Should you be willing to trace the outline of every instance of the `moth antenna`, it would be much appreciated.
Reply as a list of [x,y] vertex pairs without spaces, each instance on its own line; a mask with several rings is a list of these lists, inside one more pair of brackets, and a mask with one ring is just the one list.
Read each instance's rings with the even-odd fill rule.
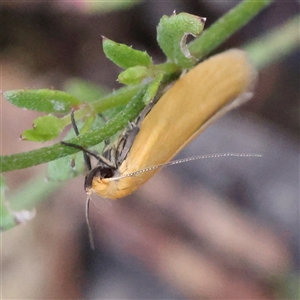
[[[89,212],[90,202],[94,205],[98,212],[100,212],[99,208],[97,206],[91,197],[90,194],[88,194],[86,202],[86,221],[88,229],[89,239],[90,245],[92,250],[93,250],[94,252],[95,248],[94,238],[91,225],[89,216]],[[112,206],[112,204],[105,199],[101,197],[108,205]]]
[[260,154],[253,154],[233,153],[222,153],[220,154],[214,154],[204,155],[194,156],[187,158],[175,160],[170,162],[156,165],[139,170],[128,174],[110,178],[108,180],[112,181],[117,180],[128,177],[132,177],[142,173],[154,170],[160,168],[164,167],[192,161],[196,160],[213,158],[232,157],[262,157],[262,155]]
[[89,195],[87,196],[86,205],[86,221],[88,228],[89,239],[91,248],[94,252],[95,248],[94,240],[93,235],[93,234],[90,222],[89,213],[89,205],[91,200],[92,202],[91,196]]

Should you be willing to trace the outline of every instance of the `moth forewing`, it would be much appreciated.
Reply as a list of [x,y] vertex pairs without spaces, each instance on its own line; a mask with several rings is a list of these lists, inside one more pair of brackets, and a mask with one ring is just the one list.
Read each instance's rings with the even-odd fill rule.
[[[211,57],[198,65],[186,74],[179,78],[172,87],[168,89],[145,117],[140,121],[140,128],[134,139],[130,141],[131,147],[126,144],[126,155],[117,151],[122,159],[116,158],[120,165],[111,178],[94,178],[91,190],[103,197],[114,199],[121,198],[130,194],[137,189],[161,168],[156,168],[147,172],[136,172],[152,166],[164,164],[171,160],[178,152],[195,138],[210,124],[225,113],[249,99],[251,95],[257,75],[256,71],[249,61],[245,52],[233,49]],[[138,173],[134,176],[116,179],[122,175],[134,173]]]

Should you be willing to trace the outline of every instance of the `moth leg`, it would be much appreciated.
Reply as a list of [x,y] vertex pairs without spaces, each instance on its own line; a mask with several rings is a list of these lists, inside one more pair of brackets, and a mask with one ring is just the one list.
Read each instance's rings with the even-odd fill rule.
[[[78,148],[77,148],[83,151],[84,160],[88,170],[90,171],[92,169],[90,157],[89,156],[87,150],[82,147]],[[79,132],[75,119],[74,115],[74,111],[72,108],[71,113],[71,122],[76,135],[79,136]],[[68,146],[70,146],[76,148],[76,147],[73,146],[76,144],[71,144],[73,145],[63,142],[62,143]]]
[[133,143],[134,143],[135,138],[138,133],[140,129],[139,127],[133,127],[129,130],[128,130],[120,140],[117,147],[117,161],[118,165],[121,165],[124,160],[125,160],[127,155],[131,148]]

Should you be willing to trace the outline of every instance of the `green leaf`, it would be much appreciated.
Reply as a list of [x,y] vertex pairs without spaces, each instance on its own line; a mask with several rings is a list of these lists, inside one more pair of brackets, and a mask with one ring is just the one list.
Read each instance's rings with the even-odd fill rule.
[[64,90],[68,93],[74,96],[79,99],[83,102],[93,102],[98,100],[107,94],[108,94],[108,90],[105,88],[101,86],[99,86],[91,82],[77,78],[71,78],[66,81],[64,85]]
[[26,109],[49,113],[57,113],[70,112],[71,108],[80,104],[81,103],[78,99],[71,95],[65,92],[55,90],[43,89],[38,90],[17,90],[5,91],[4,95],[8,101],[17,106]]
[[179,13],[177,16],[174,12],[170,17],[165,15],[161,18],[159,23],[157,27],[157,40],[161,48],[169,60],[170,60],[179,66],[183,68],[191,68],[196,62],[196,58],[192,57],[189,51],[186,42],[187,35],[191,35],[195,36],[200,35],[203,30],[206,19],[193,15],[186,13]]
[[103,37],[103,50],[107,58],[113,62],[120,67],[125,69],[136,66],[148,66],[152,63],[152,59],[147,53],[142,51],[136,50],[124,44],[117,43],[107,38]]
[[58,118],[52,115],[46,115],[48,116],[43,116],[36,119],[35,120],[33,125],[33,129],[29,129],[24,131],[21,136],[21,138],[25,140],[32,141],[43,142],[55,139],[61,133],[65,126],[63,122]]
[[150,101],[151,101],[154,99],[157,94],[159,88],[163,79],[163,74],[161,73],[162,74],[158,74],[153,81],[149,84],[147,89],[143,97],[143,101],[146,106]]
[[131,67],[127,69],[119,74],[118,79],[119,82],[127,85],[132,84],[132,85],[136,85],[142,82],[142,80],[152,75],[152,73],[147,67],[141,66],[134,66],[136,67]]

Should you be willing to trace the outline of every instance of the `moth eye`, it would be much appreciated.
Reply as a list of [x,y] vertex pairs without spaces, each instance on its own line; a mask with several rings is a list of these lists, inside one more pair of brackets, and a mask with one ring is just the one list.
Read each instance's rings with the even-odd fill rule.
[[114,170],[111,168],[103,168],[98,172],[100,173],[100,177],[103,178],[110,178],[114,176]]

